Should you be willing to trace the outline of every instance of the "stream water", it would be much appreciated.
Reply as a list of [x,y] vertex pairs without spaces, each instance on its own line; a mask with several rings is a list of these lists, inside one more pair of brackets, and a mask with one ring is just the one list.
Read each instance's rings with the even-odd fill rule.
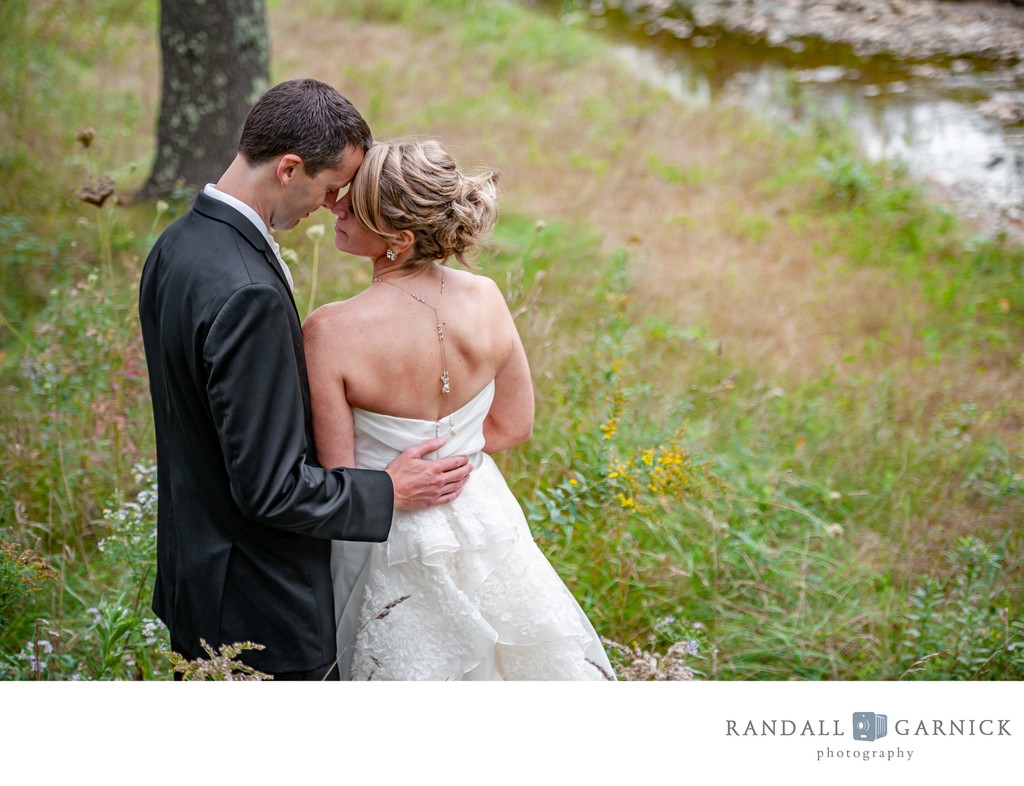
[[791,42],[786,46],[773,46],[724,31],[681,39],[664,32],[650,36],[620,14],[606,13],[587,20],[614,41],[624,66],[668,88],[681,102],[701,104],[721,100],[736,101],[760,115],[789,124],[801,124],[822,116],[851,127],[865,156],[902,162],[913,177],[928,185],[936,196],[957,212],[978,221],[983,231],[993,234],[1000,231],[1024,238],[1024,125],[1003,122],[990,115],[998,106],[1011,109],[1024,105],[1024,87],[1009,69],[998,70],[980,61],[947,58],[911,64],[884,57],[859,57],[847,46],[814,41]]

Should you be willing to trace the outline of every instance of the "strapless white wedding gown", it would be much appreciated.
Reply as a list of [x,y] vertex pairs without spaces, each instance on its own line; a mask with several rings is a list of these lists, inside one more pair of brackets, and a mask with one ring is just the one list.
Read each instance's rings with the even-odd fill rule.
[[[437,457],[466,454],[475,467],[461,495],[451,503],[423,511],[395,513],[389,540],[380,544],[333,542],[332,557],[338,629],[339,668],[343,680],[614,680],[614,673],[599,639],[583,611],[534,542],[523,513],[493,460],[484,452],[483,422],[495,395],[492,381],[474,399],[450,416],[454,432]],[[382,469],[403,450],[436,435],[435,422],[402,418],[354,409],[356,467]]]

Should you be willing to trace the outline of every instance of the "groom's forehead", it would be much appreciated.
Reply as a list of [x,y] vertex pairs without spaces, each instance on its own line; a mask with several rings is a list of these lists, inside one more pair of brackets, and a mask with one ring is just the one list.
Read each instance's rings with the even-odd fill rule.
[[338,179],[338,185],[342,187],[348,186],[351,182],[362,163],[365,156],[365,151],[362,147],[350,145],[344,151],[341,162],[333,171],[336,175]]

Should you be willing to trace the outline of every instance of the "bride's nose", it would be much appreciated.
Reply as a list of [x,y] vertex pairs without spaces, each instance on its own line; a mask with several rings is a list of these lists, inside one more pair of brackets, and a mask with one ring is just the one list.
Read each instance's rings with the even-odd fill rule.
[[346,195],[338,197],[330,211],[340,218],[344,218],[347,216],[349,208],[349,201]]

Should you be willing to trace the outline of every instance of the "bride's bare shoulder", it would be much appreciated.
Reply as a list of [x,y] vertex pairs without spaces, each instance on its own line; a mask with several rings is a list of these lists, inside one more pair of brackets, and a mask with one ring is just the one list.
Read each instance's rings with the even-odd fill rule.
[[445,273],[446,277],[452,277],[476,298],[486,298],[503,297],[500,289],[495,281],[485,274],[466,270],[450,269]]
[[328,329],[333,330],[346,323],[351,323],[364,317],[367,312],[368,303],[365,302],[365,291],[345,300],[332,302],[322,305],[309,314],[302,325],[303,333],[320,331]]

